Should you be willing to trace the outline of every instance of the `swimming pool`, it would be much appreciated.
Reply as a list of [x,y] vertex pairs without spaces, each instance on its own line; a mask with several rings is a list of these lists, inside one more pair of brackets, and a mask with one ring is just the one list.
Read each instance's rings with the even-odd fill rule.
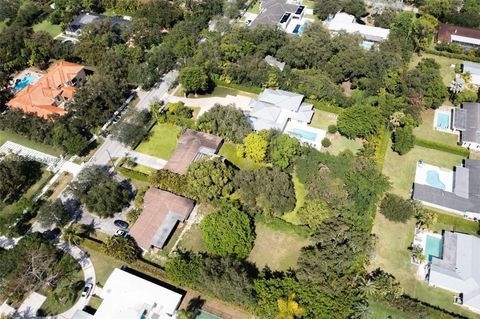
[[316,141],[317,135],[316,133],[296,128],[291,132],[294,135],[307,140],[314,142]]
[[426,183],[431,186],[437,188],[444,190],[445,190],[446,186],[440,179],[438,171],[430,170],[426,172]]
[[297,34],[298,33],[300,28],[301,28],[302,25],[298,24],[297,24],[293,30],[292,32],[293,34]]
[[363,49],[370,50],[374,45],[374,43],[369,41],[363,41],[360,45]]
[[439,113],[441,112],[437,113],[436,127],[442,129],[450,129],[450,115],[445,113]]
[[426,236],[425,256],[426,256],[428,261],[431,262],[433,257],[437,258],[441,258],[442,256],[442,249],[443,251],[442,242],[442,238],[430,235]]
[[297,24],[292,32],[294,34],[303,35],[305,27],[312,22],[309,20],[305,20],[303,24]]
[[219,317],[203,310],[200,310],[196,316],[195,315],[195,319],[223,319]]
[[15,93],[16,93],[22,90],[30,84],[31,84],[37,81],[38,79],[39,78],[35,75],[31,74],[26,74],[23,78],[15,83],[14,89]]

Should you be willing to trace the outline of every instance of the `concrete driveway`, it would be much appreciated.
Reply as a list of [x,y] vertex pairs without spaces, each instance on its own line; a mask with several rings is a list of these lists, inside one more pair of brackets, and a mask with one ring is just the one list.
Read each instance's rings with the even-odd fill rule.
[[[114,225],[114,220],[121,220],[126,221],[126,213],[130,207],[125,209],[121,212],[114,215],[114,217],[106,218],[101,218],[95,215],[88,212],[83,211],[78,223],[86,225],[94,229],[110,235],[114,235],[117,230],[120,229],[119,227]],[[133,225],[128,225],[131,226]]]

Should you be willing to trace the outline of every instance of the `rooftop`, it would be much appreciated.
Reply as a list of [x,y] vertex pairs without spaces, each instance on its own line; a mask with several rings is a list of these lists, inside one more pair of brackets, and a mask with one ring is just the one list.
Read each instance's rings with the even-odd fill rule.
[[285,0],[263,0],[260,5],[261,9],[260,13],[253,22],[249,25],[253,27],[261,24],[274,25],[280,22],[285,13],[295,13],[299,7],[297,4],[289,3]]
[[216,154],[220,148],[223,142],[223,139],[217,136],[210,134],[187,129],[179,138],[176,150],[172,155],[170,159],[164,168],[178,174],[185,174],[187,171],[190,164],[206,155]]
[[194,202],[191,200],[166,191],[151,187],[144,195],[143,211],[131,229],[130,234],[136,241],[139,246],[145,250],[149,250],[152,246],[162,248],[167,242],[172,232],[178,223],[187,219],[194,207]]
[[116,17],[110,17],[96,14],[86,13],[85,14],[81,14],[75,17],[73,21],[67,26],[65,31],[69,33],[74,33],[79,34],[84,27],[89,24],[95,21],[105,19],[109,19],[113,25],[123,25],[128,23],[129,21],[128,19]]
[[480,143],[480,103],[463,103],[461,108],[454,108],[453,127],[456,130],[461,131],[461,142],[467,142]]
[[476,29],[468,28],[459,26],[440,23],[438,29],[437,37],[439,41],[445,41],[450,43],[453,42],[462,42],[476,44],[478,43],[474,40],[480,40],[480,30]]
[[179,293],[125,271],[117,268],[112,273],[105,284],[102,290],[103,301],[96,312],[93,318],[104,319],[138,319],[142,318],[149,319],[171,319],[179,306],[183,296]]
[[390,30],[388,29],[361,24],[357,23],[354,16],[343,12],[340,12],[335,15],[331,21],[327,22],[328,29],[331,31],[344,31],[348,33],[358,33],[367,40],[378,42],[386,40],[389,36]]

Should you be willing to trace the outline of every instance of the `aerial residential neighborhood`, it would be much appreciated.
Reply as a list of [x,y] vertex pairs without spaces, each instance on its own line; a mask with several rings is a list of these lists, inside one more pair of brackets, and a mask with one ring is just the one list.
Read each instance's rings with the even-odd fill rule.
[[480,0],[121,0],[0,0],[0,319],[341,319],[345,318],[394,319],[479,319],[480,309]]

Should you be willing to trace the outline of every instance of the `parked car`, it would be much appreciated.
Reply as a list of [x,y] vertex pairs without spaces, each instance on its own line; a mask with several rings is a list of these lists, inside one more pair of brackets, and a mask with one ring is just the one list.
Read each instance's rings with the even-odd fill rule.
[[90,294],[92,290],[93,286],[93,284],[89,283],[87,284],[86,284],[83,290],[81,295],[82,297],[87,298]]
[[123,230],[119,229],[115,232],[115,236],[126,237],[128,237],[128,231]]
[[127,229],[129,226],[130,225],[126,222],[122,220],[115,220],[114,223],[114,225],[120,228]]

